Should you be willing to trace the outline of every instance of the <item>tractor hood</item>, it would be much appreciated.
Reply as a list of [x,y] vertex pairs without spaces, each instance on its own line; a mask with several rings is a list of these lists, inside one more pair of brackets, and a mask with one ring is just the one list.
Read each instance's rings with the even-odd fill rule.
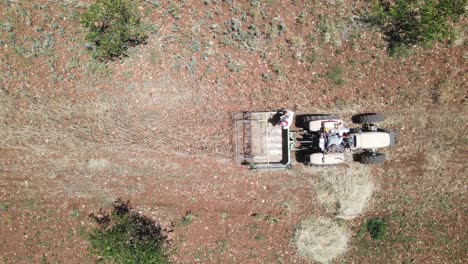
[[389,147],[391,142],[390,135],[388,132],[371,131],[371,132],[352,133],[351,135],[353,138],[354,144],[354,148],[371,149]]

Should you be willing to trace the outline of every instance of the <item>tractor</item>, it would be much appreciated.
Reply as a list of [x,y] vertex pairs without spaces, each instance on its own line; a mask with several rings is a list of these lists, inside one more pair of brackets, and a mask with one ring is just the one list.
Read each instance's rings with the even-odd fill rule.
[[238,162],[256,170],[286,169],[291,167],[291,152],[296,151],[296,161],[311,166],[333,166],[345,162],[348,153],[352,154],[353,160],[365,164],[380,164],[386,161],[386,156],[382,153],[378,153],[379,148],[392,147],[397,144],[398,136],[397,132],[379,128],[376,124],[384,121],[384,115],[376,113],[357,114],[352,117],[352,122],[361,126],[350,129],[345,122],[334,115],[324,114],[318,114],[300,115],[296,117],[295,122],[296,131],[291,129],[294,113],[286,108],[278,111],[260,112],[243,112],[234,116],[234,130],[235,154]]

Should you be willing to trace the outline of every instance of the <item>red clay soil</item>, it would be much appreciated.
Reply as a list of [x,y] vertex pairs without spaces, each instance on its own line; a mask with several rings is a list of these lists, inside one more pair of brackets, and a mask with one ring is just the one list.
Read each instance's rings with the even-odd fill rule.
[[[466,125],[466,47],[437,43],[430,49],[414,48],[408,57],[391,58],[386,55],[386,43],[380,34],[357,21],[356,16],[363,12],[366,5],[363,1],[270,1],[260,4],[259,10],[265,10],[267,18],[248,16],[257,9],[247,3],[174,1],[179,7],[180,20],[167,13],[170,3],[163,1],[158,9],[143,1],[139,1],[144,23],[158,27],[144,45],[130,49],[128,57],[104,65],[92,61],[84,47],[84,30],[79,25],[79,14],[90,1],[78,1],[71,4],[43,1],[34,4],[10,1],[0,4],[1,20],[15,25],[13,31],[2,30],[0,100],[0,253],[4,263],[58,262],[69,263],[93,262],[97,258],[88,254],[84,233],[92,226],[87,214],[101,207],[107,207],[116,198],[129,199],[136,209],[166,225],[175,224],[175,231],[171,238],[174,263],[306,263],[296,252],[293,238],[295,229],[302,219],[326,215],[309,180],[317,176],[298,163],[293,170],[278,172],[253,172],[233,162],[232,115],[241,111],[273,110],[289,106],[299,114],[310,113],[339,112],[346,116],[358,112],[377,111],[386,113],[389,127],[400,130],[401,140],[399,147],[388,151],[389,161],[382,167],[372,167],[373,176],[380,187],[364,216],[345,223],[353,237],[369,216],[389,217],[392,241],[376,244],[367,237],[351,240],[349,252],[336,262],[374,263],[386,259],[391,262],[461,263],[467,259],[464,240],[466,236],[466,157],[464,129]],[[226,21],[232,18],[241,19],[243,31],[255,24],[262,33],[253,52],[237,42],[227,46],[220,43],[229,35]],[[56,39],[51,50],[34,55],[27,53],[35,38],[43,41],[48,31]],[[272,18],[280,17],[287,28],[283,35],[273,38],[267,36]],[[323,26],[335,22],[331,42],[324,41]],[[399,228],[406,234],[416,229],[410,240],[399,241]],[[305,23],[296,22],[302,10],[306,15]],[[181,220],[188,212],[194,219],[190,222]],[[441,112],[454,122],[437,117]],[[343,79],[343,84],[336,84],[334,77]],[[54,29],[51,21],[56,21],[60,28]],[[432,155],[427,155],[428,143],[431,147]],[[316,58],[304,59],[314,53]],[[9,43],[14,36],[17,44]],[[435,162],[438,156],[442,165]]]

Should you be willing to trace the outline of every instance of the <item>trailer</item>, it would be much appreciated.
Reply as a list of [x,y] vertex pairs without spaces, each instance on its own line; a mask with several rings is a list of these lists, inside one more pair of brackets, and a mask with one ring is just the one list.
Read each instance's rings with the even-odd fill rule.
[[278,124],[281,114],[277,111],[273,112],[245,112],[239,113],[234,116],[234,140],[235,156],[238,163],[245,165],[254,170],[279,170],[289,168],[291,163],[291,149],[294,143],[289,127],[286,128]]

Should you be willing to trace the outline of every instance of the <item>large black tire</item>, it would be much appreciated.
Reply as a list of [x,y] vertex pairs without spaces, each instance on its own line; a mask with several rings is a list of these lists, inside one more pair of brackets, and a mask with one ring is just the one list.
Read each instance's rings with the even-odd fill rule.
[[375,113],[364,113],[366,114],[362,114],[354,115],[352,118],[353,123],[360,124],[369,124],[376,123],[384,121],[385,117],[383,114]]
[[381,153],[377,153],[366,152],[359,154],[359,156],[358,161],[363,164],[381,164],[385,162],[386,161],[386,157],[385,154]]
[[296,127],[307,129],[309,128],[308,125],[310,121],[324,120],[337,119],[338,119],[336,116],[328,114],[316,114],[312,115],[301,115],[297,116],[296,121]]

